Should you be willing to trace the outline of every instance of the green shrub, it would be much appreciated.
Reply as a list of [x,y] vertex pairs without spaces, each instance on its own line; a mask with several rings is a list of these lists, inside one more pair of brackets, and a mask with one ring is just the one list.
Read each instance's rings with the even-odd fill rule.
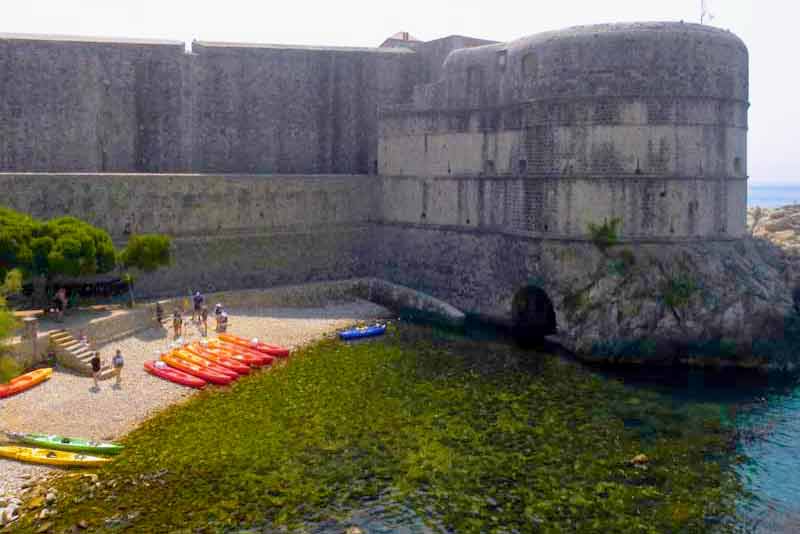
[[22,370],[15,360],[8,356],[4,356],[0,355],[0,383],[6,383],[20,374]]
[[171,240],[168,236],[151,234],[149,235],[136,235],[131,237],[125,249],[120,253],[119,258],[121,264],[128,268],[135,268],[147,272],[153,271],[163,266],[169,266],[171,259],[170,251],[171,247]]
[[672,308],[680,308],[686,306],[689,302],[693,294],[697,291],[698,287],[697,283],[686,274],[680,274],[666,281],[662,286],[661,291],[664,302]]
[[0,208],[0,279],[5,279],[6,274],[13,269],[19,269],[26,275],[51,277],[60,274],[75,276],[109,272],[115,267],[115,252],[110,234],[74,217],[61,217],[45,222],[38,221],[26,215],[7,208]]
[[588,225],[588,230],[592,240],[595,245],[603,251],[619,242],[619,232],[622,222],[621,218],[616,217],[610,220],[604,219],[603,223],[599,225],[590,222]]

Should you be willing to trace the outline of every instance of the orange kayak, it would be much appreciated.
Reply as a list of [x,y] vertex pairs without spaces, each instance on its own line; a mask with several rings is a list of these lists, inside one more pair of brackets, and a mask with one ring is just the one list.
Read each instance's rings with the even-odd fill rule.
[[197,343],[193,343],[183,346],[184,349],[196,355],[218,364],[239,374],[249,374],[251,370],[249,366],[229,356],[226,352],[207,348]]
[[7,384],[0,384],[0,398],[5,398],[20,393],[33,387],[47,380],[52,376],[53,368],[40,369],[24,374],[13,379]]
[[209,340],[208,347],[212,349],[218,349],[226,351],[229,356],[242,362],[248,365],[259,366],[269,365],[273,363],[274,357],[268,355],[251,349],[217,340]]
[[220,340],[247,348],[272,356],[284,358],[289,356],[289,350],[282,347],[261,342],[256,339],[254,340],[248,340],[232,334],[222,333],[218,336]]
[[190,363],[192,363],[213,371],[219,374],[228,375],[231,379],[236,379],[240,376],[234,371],[209,360],[205,358],[192,353],[184,349],[180,348],[174,351],[173,350],[173,355]]
[[228,374],[222,374],[198,364],[193,363],[178,357],[173,353],[161,355],[161,360],[171,367],[178,370],[203,379],[209,382],[220,385],[226,385],[235,380]]

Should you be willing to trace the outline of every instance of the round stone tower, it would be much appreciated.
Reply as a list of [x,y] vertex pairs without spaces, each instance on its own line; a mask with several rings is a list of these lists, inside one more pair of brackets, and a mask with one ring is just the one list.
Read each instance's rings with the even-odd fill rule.
[[[427,151],[432,136],[458,132],[447,140],[447,168],[452,176],[506,179],[501,202],[506,212],[503,223],[509,232],[556,238],[588,237],[588,226],[619,218],[621,237],[631,239],[672,240],[739,237],[745,233],[747,163],[748,51],[741,40],[727,31],[695,24],[675,23],[637,23],[578,27],[529,37],[506,43],[456,50],[446,58],[441,81],[415,90],[414,121],[404,123],[411,137],[424,132]],[[416,175],[436,177],[438,169],[417,164],[413,171]],[[470,145],[484,151],[479,159],[468,155]]]

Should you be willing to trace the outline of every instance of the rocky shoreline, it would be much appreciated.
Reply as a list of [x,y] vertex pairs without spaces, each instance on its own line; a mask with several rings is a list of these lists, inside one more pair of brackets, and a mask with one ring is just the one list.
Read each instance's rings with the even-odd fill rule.
[[771,209],[753,208],[748,211],[748,225],[753,235],[740,240],[672,244],[665,246],[656,244],[599,246],[576,250],[569,272],[562,273],[563,285],[548,291],[559,314],[557,340],[584,361],[593,363],[649,365],[686,365],[706,367],[735,367],[766,372],[797,372],[800,368],[800,236],[800,205]]

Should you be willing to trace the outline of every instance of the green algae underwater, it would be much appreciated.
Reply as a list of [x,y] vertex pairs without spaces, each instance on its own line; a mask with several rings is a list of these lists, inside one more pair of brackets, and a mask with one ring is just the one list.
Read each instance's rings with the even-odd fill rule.
[[[244,378],[230,388],[205,391],[152,417],[123,441],[127,449],[114,463],[98,472],[100,487],[71,473],[54,482],[60,496],[51,532],[68,531],[84,520],[89,531],[170,532],[235,532],[250,528],[309,532],[322,522],[346,521],[350,513],[375,500],[413,510],[431,532],[697,532],[733,530],[735,503],[742,490],[729,465],[732,430],[712,405],[678,413],[657,393],[631,389],[551,355],[519,350],[505,343],[470,340],[427,327],[394,323],[383,338],[349,345],[329,339],[298,351],[285,365]],[[34,532],[45,523],[26,516],[18,526],[20,532]],[[630,460],[643,453],[649,461],[636,467]]]

